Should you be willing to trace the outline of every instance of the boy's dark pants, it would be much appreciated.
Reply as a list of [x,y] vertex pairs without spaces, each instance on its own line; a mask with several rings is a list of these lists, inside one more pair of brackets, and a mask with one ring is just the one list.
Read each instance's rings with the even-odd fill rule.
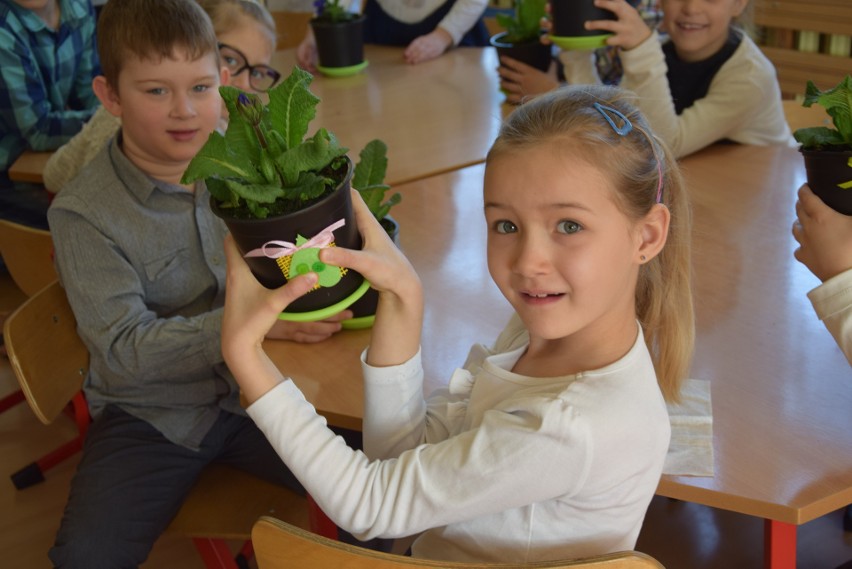
[[302,487],[276,454],[264,436],[250,418],[223,412],[203,441],[199,451],[193,451],[168,441],[148,423],[134,417],[114,406],[110,406],[92,423],[86,437],[82,460],[73,479],[69,498],[54,546],[48,554],[55,567],[94,569],[136,567],[145,561],[153,544],[168,525],[204,467],[213,462],[225,463],[303,493]]

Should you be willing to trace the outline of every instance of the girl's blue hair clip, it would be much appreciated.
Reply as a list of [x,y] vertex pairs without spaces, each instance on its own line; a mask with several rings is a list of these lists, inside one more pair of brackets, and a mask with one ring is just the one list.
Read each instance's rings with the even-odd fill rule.
[[[604,118],[618,135],[624,136],[632,131],[633,125],[626,116],[616,109],[594,102],[593,106]],[[619,127],[608,113],[611,113],[617,117],[623,124]]]

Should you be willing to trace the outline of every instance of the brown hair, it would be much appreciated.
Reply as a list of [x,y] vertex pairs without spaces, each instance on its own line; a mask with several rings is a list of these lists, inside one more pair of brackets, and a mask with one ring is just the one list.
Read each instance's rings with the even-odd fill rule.
[[[644,217],[656,203],[659,184],[662,175],[661,202],[670,210],[671,220],[666,244],[658,255],[640,268],[635,294],[636,312],[649,347],[662,393],[668,401],[678,401],[682,382],[689,370],[694,344],[694,319],[691,288],[691,259],[690,255],[691,213],[680,172],[673,155],[663,142],[655,136],[628,94],[618,88],[599,85],[579,85],[565,87],[533,99],[520,106],[506,119],[487,157],[486,166],[497,157],[517,149],[546,144],[555,145],[605,172],[612,185],[614,199],[620,210],[630,219],[638,220]],[[632,123],[632,131],[620,136],[594,105],[596,103],[617,110]],[[621,120],[613,113],[609,114],[618,127]]]
[[196,0],[211,18],[216,35],[219,36],[230,31],[240,24],[239,16],[246,16],[254,20],[261,25],[268,31],[273,42],[276,38],[276,28],[274,20],[264,4],[255,0]]
[[102,72],[109,84],[117,88],[119,75],[128,57],[158,61],[164,58],[172,57],[176,49],[185,49],[191,59],[197,59],[211,53],[218,56],[217,43],[211,20],[201,6],[193,0],[111,0],[104,5],[98,21],[97,40]]

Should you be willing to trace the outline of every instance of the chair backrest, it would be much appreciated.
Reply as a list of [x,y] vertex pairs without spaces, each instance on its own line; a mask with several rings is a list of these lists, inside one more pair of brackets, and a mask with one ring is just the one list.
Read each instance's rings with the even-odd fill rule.
[[[277,39],[277,44],[276,49],[281,50],[291,48],[298,46],[306,34],[310,20],[314,14],[310,12],[278,11],[270,11],[276,25]],[[285,70],[278,70],[286,75]]]
[[852,4],[849,0],[754,0],[754,23],[757,29],[762,50],[775,66],[784,99],[804,94],[806,82],[811,79],[821,90],[832,87],[852,71]]
[[264,516],[255,523],[252,533],[252,540],[259,569],[281,569],[297,567],[309,567],[313,569],[403,569],[428,568],[459,569],[528,569],[537,568],[560,569],[661,569],[662,565],[652,558],[639,552],[621,552],[581,560],[545,562],[525,564],[438,562],[378,552],[325,538],[293,526],[275,518]]
[[31,296],[58,278],[53,263],[53,245],[50,233],[46,230],[36,229],[5,220],[0,220],[0,254],[14,282],[27,296]]
[[45,424],[50,424],[80,390],[88,371],[89,359],[88,351],[76,332],[76,321],[64,291],[55,279],[51,284],[30,297],[7,318],[4,325],[4,341],[10,362],[28,402],[37,417]]

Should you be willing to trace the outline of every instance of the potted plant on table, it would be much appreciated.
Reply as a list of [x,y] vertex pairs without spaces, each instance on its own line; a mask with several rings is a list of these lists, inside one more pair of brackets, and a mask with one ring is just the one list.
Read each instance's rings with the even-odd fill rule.
[[807,84],[803,106],[808,107],[814,104],[821,105],[832,119],[833,127],[821,126],[796,129],[793,134],[795,139],[801,144],[800,149],[804,157],[808,183],[812,190],[827,204],[836,210],[847,215],[852,215],[852,78],[848,74],[837,86],[821,92],[811,80]]
[[211,208],[227,225],[256,278],[266,287],[275,288],[297,275],[311,270],[320,276],[318,284],[311,292],[291,303],[281,318],[304,321],[322,319],[348,307],[369,289],[369,284],[360,274],[344,268],[328,267],[319,261],[319,249],[330,245],[358,249],[362,244],[351,205],[350,180],[365,180],[370,187],[381,186],[386,164],[384,143],[376,141],[369,143],[355,168],[334,135],[322,128],[307,138],[308,125],[315,116],[319,100],[308,88],[313,77],[308,72],[296,68],[284,82],[269,91],[269,103],[265,106],[258,97],[228,86],[219,87],[229,113],[229,125],[224,135],[215,131],[189,165],[181,180],[185,184],[203,178],[211,195]]
[[541,20],[545,17],[547,0],[515,0],[513,7],[513,14],[497,13],[496,17],[498,24],[506,30],[495,35],[490,38],[490,42],[497,50],[499,56],[507,56],[520,61],[542,71],[547,71],[552,63],[551,46],[541,43],[540,38],[542,33]]
[[318,68],[321,73],[331,76],[343,76],[355,74],[364,69],[368,63],[363,56],[363,27],[365,16],[351,12],[341,4],[342,0],[314,0],[316,16],[309,21],[315,39],[319,63]]

